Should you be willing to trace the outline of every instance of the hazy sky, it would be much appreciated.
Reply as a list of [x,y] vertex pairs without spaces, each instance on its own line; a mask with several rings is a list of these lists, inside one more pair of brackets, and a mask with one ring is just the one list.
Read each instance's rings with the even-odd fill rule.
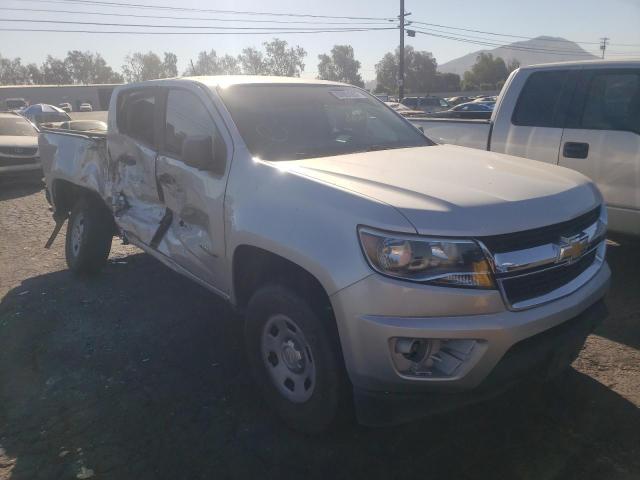
[[[611,38],[610,52],[631,52],[640,55],[640,0],[581,1],[545,0],[524,1],[507,0],[459,1],[406,0],[406,10],[412,12],[410,19],[442,25],[499,33],[534,37],[540,35],[560,36],[572,40],[596,43],[603,35]],[[23,61],[41,63],[47,54],[62,57],[71,49],[99,51],[113,68],[119,69],[127,53],[152,50],[160,54],[164,51],[172,51],[178,55],[180,71],[202,50],[214,49],[220,54],[238,54],[245,46],[258,46],[275,35],[208,36],[204,35],[116,35],[77,33],[0,32],[0,55],[7,57],[21,57]],[[142,18],[97,16],[90,12],[228,19],[292,20],[287,17],[271,17],[195,12],[121,8],[95,5],[81,5],[48,0],[0,0],[0,28],[84,29],[95,30],[120,28],[59,24],[6,22],[5,19],[17,19],[152,24],[259,26],[272,26],[265,24],[187,20],[166,20]],[[294,0],[205,0],[135,0],[130,3],[160,5],[178,7],[365,17],[394,17],[398,15],[399,0]],[[365,79],[375,78],[374,66],[384,53],[398,46],[398,30],[385,31],[300,34],[277,34],[281,38],[307,49],[305,76],[315,76],[318,54],[329,51],[334,44],[349,44],[353,46],[356,56],[362,63],[362,74]],[[440,63],[486,47],[444,39],[420,35],[406,40],[417,49],[430,51]],[[71,11],[78,13],[23,12],[4,10],[11,7]],[[497,43],[508,43],[518,39],[466,32],[458,33],[490,38]],[[597,51],[597,45],[582,45],[586,50]],[[639,44],[634,47],[621,47],[614,44]],[[317,22],[340,21],[325,19]],[[112,0],[122,4],[127,0]],[[306,24],[315,28],[319,24]],[[293,25],[281,24],[285,28]]]

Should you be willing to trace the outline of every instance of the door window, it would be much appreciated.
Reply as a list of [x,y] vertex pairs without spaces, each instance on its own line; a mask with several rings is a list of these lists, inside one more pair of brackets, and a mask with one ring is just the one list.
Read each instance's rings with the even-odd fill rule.
[[156,89],[142,89],[122,93],[119,97],[117,111],[117,120],[118,130],[122,133],[132,138],[139,140],[151,146],[156,146],[155,129],[155,123],[157,103],[156,93]]
[[588,129],[630,131],[640,133],[640,72],[636,71],[618,72],[598,72],[592,78],[587,91],[579,128]]
[[213,141],[215,137],[215,127],[210,115],[202,103],[195,95],[188,91],[179,89],[169,90],[167,101],[167,106],[165,128],[164,148],[166,153],[175,158],[182,160],[182,146],[184,141],[187,137],[198,136],[196,137],[211,136]]
[[545,127],[562,127],[562,121],[561,114],[566,113],[561,111],[567,103],[562,97],[568,93],[564,92],[568,77],[568,71],[549,71],[532,73],[527,80],[518,100],[512,119],[512,124],[520,126]]

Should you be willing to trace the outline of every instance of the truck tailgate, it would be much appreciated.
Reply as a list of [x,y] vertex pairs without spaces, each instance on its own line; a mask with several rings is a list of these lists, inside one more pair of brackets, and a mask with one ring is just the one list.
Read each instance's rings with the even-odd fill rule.
[[487,149],[491,126],[490,120],[476,120],[424,118],[411,118],[409,121],[418,127],[422,127],[426,136],[437,143],[443,143],[452,144],[485,150]]

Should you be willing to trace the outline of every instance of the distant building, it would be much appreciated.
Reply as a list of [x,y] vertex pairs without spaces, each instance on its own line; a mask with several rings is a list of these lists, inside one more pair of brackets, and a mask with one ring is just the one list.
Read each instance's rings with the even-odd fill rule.
[[11,98],[24,98],[29,105],[39,103],[51,104],[56,106],[62,103],[70,103],[75,111],[79,110],[80,104],[87,102],[91,104],[94,110],[108,110],[109,103],[113,89],[120,84],[97,84],[95,85],[30,85],[0,86],[0,107],[6,107],[5,100]]

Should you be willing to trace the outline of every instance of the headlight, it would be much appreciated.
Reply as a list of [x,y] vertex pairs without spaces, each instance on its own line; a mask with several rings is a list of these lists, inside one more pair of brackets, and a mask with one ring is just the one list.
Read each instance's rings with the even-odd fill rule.
[[471,240],[432,238],[382,232],[361,226],[358,231],[364,254],[373,269],[384,275],[412,281],[438,285],[474,288],[495,288],[491,270],[483,252],[477,243]]

